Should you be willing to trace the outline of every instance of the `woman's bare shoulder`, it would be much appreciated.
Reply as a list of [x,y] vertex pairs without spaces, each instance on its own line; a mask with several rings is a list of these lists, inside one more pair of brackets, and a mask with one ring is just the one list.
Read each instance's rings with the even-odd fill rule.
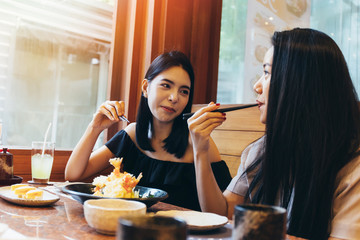
[[124,130],[131,138],[133,140],[135,139],[136,129],[136,123],[130,123]]

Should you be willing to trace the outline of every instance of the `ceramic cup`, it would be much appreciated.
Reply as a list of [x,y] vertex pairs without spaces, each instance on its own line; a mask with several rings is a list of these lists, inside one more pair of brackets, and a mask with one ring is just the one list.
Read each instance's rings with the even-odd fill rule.
[[120,218],[118,221],[118,227],[116,235],[118,240],[186,240],[187,232],[187,227],[186,222],[180,219],[171,217],[159,216],[143,216],[139,217],[130,217]]
[[239,205],[235,206],[234,215],[234,226],[232,235],[234,240],[281,240],[285,239],[286,229],[286,210],[280,207],[264,205],[256,204],[250,204],[246,205]]

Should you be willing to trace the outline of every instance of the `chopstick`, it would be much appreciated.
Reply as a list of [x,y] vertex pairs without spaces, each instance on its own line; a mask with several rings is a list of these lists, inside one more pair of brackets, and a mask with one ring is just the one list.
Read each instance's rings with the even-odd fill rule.
[[[226,112],[233,111],[235,110],[248,108],[253,107],[259,105],[257,104],[247,104],[243,105],[234,107],[221,108],[213,111],[211,112]],[[194,113],[186,113],[184,114],[183,115],[183,120],[186,120],[192,116],[193,116]]]
[[128,122],[126,123],[130,123],[130,122],[126,117],[122,116],[119,116],[117,113],[118,118],[122,120]]
[[123,116],[118,117],[122,120],[127,122],[130,123],[130,121],[126,118]]

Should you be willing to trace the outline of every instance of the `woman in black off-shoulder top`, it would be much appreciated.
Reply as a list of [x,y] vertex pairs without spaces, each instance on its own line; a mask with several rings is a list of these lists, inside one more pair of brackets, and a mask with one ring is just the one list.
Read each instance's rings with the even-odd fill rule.
[[[101,132],[121,120],[121,116],[124,116],[124,101],[107,101],[100,106],[79,142],[70,157],[65,170],[65,178],[70,181],[76,181],[90,177],[108,167],[110,158],[117,157],[123,157],[123,170],[137,176],[142,172],[143,176],[138,185],[162,189],[168,192],[169,197],[163,201],[179,206],[195,210],[200,210],[196,186],[194,155],[198,150],[193,148],[186,120],[182,120],[182,114],[191,111],[194,82],[194,74],[192,66],[186,55],[178,51],[172,51],[158,56],[151,64],[142,83],[142,94],[138,110],[136,123],[131,123],[124,129],[120,131],[108,142],[97,150],[92,151],[96,141]],[[215,179],[212,184],[216,184],[224,191],[231,179],[227,164],[220,159],[220,155],[214,142],[210,139],[207,149]],[[217,112],[210,112],[214,120],[211,126],[219,126],[226,119],[224,114]],[[211,103],[205,108],[210,111],[219,108],[219,104]]]

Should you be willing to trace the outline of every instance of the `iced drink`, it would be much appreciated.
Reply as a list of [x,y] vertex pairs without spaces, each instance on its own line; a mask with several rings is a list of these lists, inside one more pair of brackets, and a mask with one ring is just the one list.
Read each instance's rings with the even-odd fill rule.
[[42,157],[40,153],[33,155],[31,159],[32,173],[32,178],[34,182],[48,182],[51,173],[53,161],[53,157],[47,154],[46,154]]
[[48,142],[45,145],[45,149],[44,154],[42,150],[44,143],[42,142],[33,142],[32,145],[32,153],[31,162],[32,178],[33,182],[38,183],[46,183],[49,181],[51,173],[53,163],[54,155],[54,143]]

